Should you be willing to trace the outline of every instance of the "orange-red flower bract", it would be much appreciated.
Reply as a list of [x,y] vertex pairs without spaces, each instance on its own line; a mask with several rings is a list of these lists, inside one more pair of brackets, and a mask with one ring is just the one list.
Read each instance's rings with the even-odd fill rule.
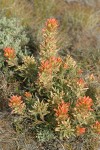
[[46,29],[49,31],[54,31],[58,26],[58,22],[55,18],[51,18],[47,20],[46,25]]
[[60,67],[61,63],[62,63],[62,59],[59,57],[52,57],[48,60],[43,60],[42,59],[41,64],[39,68],[41,73],[42,72],[45,71],[51,73],[52,73],[52,70],[55,69],[57,68],[55,67]]
[[78,85],[80,85],[84,86],[85,84],[85,82],[81,77],[77,82]]
[[31,98],[32,96],[33,95],[29,92],[25,92],[25,94],[24,94],[26,98]]
[[89,97],[84,96],[84,97],[79,98],[77,101],[76,105],[76,109],[81,110],[82,109],[92,111],[94,109],[91,108],[93,104],[93,102],[91,98]]
[[25,105],[22,100],[21,97],[22,96],[18,96],[16,94],[14,97],[14,95],[10,98],[9,103],[9,105],[12,109],[12,113],[15,113],[22,114],[25,109]]
[[76,128],[76,132],[78,136],[84,134],[86,132],[86,128],[78,126]]
[[65,103],[62,99],[62,102],[59,104],[57,109],[55,109],[53,110],[57,113],[55,113],[56,117],[68,117],[69,103]]
[[7,47],[8,48],[4,48],[4,56],[9,59],[10,58],[11,59],[15,58],[16,54],[15,56],[15,50],[13,48]]
[[97,134],[100,134],[100,122],[98,121],[97,120],[93,126],[94,129]]
[[52,69],[52,65],[50,61],[49,60],[43,61],[45,60],[41,61],[40,72],[47,71],[50,73]]

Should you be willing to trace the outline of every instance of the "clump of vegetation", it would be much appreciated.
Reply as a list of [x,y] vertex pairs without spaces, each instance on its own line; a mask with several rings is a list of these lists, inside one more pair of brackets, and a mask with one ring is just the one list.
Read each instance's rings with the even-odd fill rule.
[[[18,90],[18,93],[13,94],[9,99],[8,104],[11,110],[11,113],[17,115],[17,123],[15,120],[15,126],[16,130],[20,129],[20,131],[26,128],[30,130],[34,129],[37,138],[42,142],[48,141],[56,138],[69,140],[74,139],[74,140],[78,138],[84,143],[84,139],[88,139],[88,135],[95,139],[99,140],[100,128],[100,121],[97,115],[98,111],[97,107],[98,100],[96,97],[92,98],[88,96],[89,84],[94,80],[93,76],[89,76],[87,82],[82,74],[82,70],[76,62],[72,57],[68,55],[65,57],[61,57],[58,52],[56,38],[58,33],[57,29],[59,25],[58,21],[53,18],[49,18],[45,24],[44,28],[42,29],[43,39],[40,45],[40,55],[38,60],[31,56],[23,56],[22,59],[21,64],[19,63],[19,59],[17,55],[15,55],[15,49],[9,48],[4,49],[4,56],[7,63],[7,67],[13,71],[15,78],[20,84],[23,88]],[[16,70],[18,74],[15,75]],[[20,83],[21,80],[23,80],[23,82]]]
[[[13,94],[18,92],[19,84],[15,77],[14,78],[13,66],[15,65],[19,65],[16,63],[21,63],[21,57],[25,54],[30,53],[28,52],[27,51],[27,47],[29,40],[29,36],[28,38],[27,33],[25,27],[21,25],[20,21],[19,20],[15,18],[11,18],[1,17],[0,22],[0,57],[0,101],[2,101],[1,105],[5,104],[5,103],[9,96]],[[8,65],[12,66],[10,69],[8,66]],[[19,57],[19,61],[18,59]]]
[[[1,102],[0,109],[9,108],[14,119],[14,126],[17,131],[21,132],[24,130],[34,130],[34,133],[39,141],[43,143],[55,139],[59,139],[67,142],[67,149],[78,150],[80,146],[85,150],[91,149],[91,150],[96,148],[98,144],[100,132],[100,115],[99,111],[100,107],[99,96],[99,74],[99,48],[97,44],[97,39],[96,35],[99,30],[98,26],[99,22],[99,12],[94,10],[93,8],[82,6],[79,4],[67,4],[59,2],[58,7],[56,4],[56,0],[52,0],[50,4],[48,0],[39,1],[35,0],[29,3],[29,6],[27,1],[5,0],[0,2],[1,3],[0,7],[1,15],[7,16],[0,19],[0,60],[0,100]],[[33,57],[32,49],[34,41],[37,46],[39,53],[37,57]],[[26,31],[25,25],[33,30],[33,44],[30,39],[29,37],[29,32]],[[27,13],[30,9],[35,11]],[[46,19],[47,19],[45,25],[43,25]],[[61,7],[63,4],[63,11]],[[21,18],[20,22],[18,18]],[[58,17],[58,20],[54,19]]]
[[[28,44],[29,40],[25,31],[25,28],[21,25],[20,21],[15,18],[9,19],[5,18],[7,17],[2,17],[0,20],[0,42],[1,40],[0,45],[0,56],[1,54],[0,60],[0,64],[1,62],[0,66],[2,66],[4,62],[6,56],[7,57],[15,57],[15,55],[19,55],[20,56],[24,53],[26,52],[26,47],[27,49],[26,45]],[[4,54],[5,56],[4,58],[3,53],[6,53]],[[13,49],[17,50],[15,51],[15,53]]]

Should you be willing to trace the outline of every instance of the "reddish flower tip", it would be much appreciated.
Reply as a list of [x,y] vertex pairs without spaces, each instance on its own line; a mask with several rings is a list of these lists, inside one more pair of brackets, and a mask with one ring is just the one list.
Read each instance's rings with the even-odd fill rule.
[[47,19],[46,25],[46,29],[49,31],[54,31],[58,26],[58,21],[54,18],[49,18],[51,19]]
[[13,48],[7,47],[8,48],[4,48],[4,56],[9,59],[10,58],[11,59],[15,58],[16,54],[15,56],[15,50]]
[[76,130],[77,136],[79,136],[85,133],[86,132],[86,128],[78,126],[77,125]]

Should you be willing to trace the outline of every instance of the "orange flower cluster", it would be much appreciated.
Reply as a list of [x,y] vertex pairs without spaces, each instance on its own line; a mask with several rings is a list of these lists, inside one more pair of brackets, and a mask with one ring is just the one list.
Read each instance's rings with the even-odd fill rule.
[[14,95],[10,98],[9,103],[9,105],[12,109],[12,113],[15,113],[22,114],[25,109],[25,105],[22,100],[21,97],[22,96],[16,96],[18,95],[14,96]]
[[16,54],[15,56],[15,50],[13,48],[7,47],[8,48],[4,48],[4,56],[9,59],[11,59],[15,58]]
[[78,99],[76,105],[76,109],[80,110],[84,110],[83,109],[88,111],[92,111],[94,109],[91,108],[93,104],[93,102],[91,98],[89,97],[84,96],[84,97]]
[[78,85],[83,86],[85,85],[85,82],[81,77],[77,82]]
[[77,136],[79,136],[85,133],[86,132],[86,128],[78,126],[77,125],[76,130]]
[[40,72],[47,71],[50,73],[51,73],[52,68],[52,64],[48,61],[50,60],[43,61],[45,60],[41,61]]
[[52,19],[48,19],[46,23],[46,29],[49,31],[54,31],[58,26],[58,21],[54,18],[50,18]]
[[59,57],[52,57],[51,56],[50,61],[56,64],[57,63],[61,63],[62,61],[63,60]]
[[52,57],[48,60],[45,60],[44,62],[44,60],[41,62],[40,71],[41,72],[45,71],[49,73],[52,73],[53,69],[56,69],[57,65],[59,68],[62,62],[62,59],[59,57]]
[[92,128],[94,129],[97,134],[100,134],[100,122],[98,121],[96,121]]
[[31,98],[32,96],[33,95],[29,92],[25,92],[25,94],[24,94],[26,98]]
[[66,103],[62,100],[63,101],[59,104],[57,109],[55,109],[53,110],[57,113],[55,113],[56,117],[61,118],[64,120],[65,119],[68,117],[69,103]]

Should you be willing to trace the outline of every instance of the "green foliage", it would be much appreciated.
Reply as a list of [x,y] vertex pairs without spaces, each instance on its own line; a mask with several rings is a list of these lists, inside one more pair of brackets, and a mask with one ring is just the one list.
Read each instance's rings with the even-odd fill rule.
[[53,131],[47,128],[46,129],[44,128],[45,129],[37,128],[37,137],[38,141],[42,143],[45,142],[49,142],[54,139],[55,139],[54,133],[52,132]]
[[[22,55],[26,53],[27,50],[26,50],[28,42],[29,42],[29,38],[27,36],[25,28],[21,25],[19,20],[15,18],[11,18],[9,19],[5,17],[1,17],[0,20],[0,71],[1,69],[0,76],[0,96],[0,101],[4,101],[4,99],[8,99],[9,96],[15,93],[19,93],[19,83],[17,79],[15,77],[15,73],[17,72],[13,72],[14,66],[18,65],[18,62],[22,62],[21,61],[20,59],[19,61],[17,57],[22,57]],[[18,56],[13,59],[10,59],[6,58],[4,50],[6,48],[10,49],[12,48],[15,52],[15,56]],[[7,100],[3,103],[6,105]],[[8,66],[9,64],[10,68]]]
[[44,103],[42,100],[40,103],[39,98],[34,104],[34,106],[32,106],[32,110],[30,110],[31,115],[35,116],[35,119],[38,120],[38,114],[40,118],[43,122],[44,120],[44,116],[48,114],[50,112],[46,109],[48,109],[48,103]]
[[18,69],[16,69],[20,71],[20,76],[24,77],[24,80],[27,79],[31,80],[29,81],[35,80],[35,79],[37,75],[37,67],[36,62],[33,56],[29,57],[31,56],[23,56],[22,61],[23,65],[22,63],[22,66],[18,66]]
[[71,138],[69,137],[74,136],[74,129],[72,129],[71,125],[69,120],[62,122],[62,124],[59,124],[56,128],[55,130],[59,132],[60,134],[60,139],[67,138]]
[[7,19],[6,17],[2,17],[0,20],[0,53],[2,53],[3,49],[7,47],[10,47],[15,49],[16,53],[16,54],[21,55],[22,55],[22,52],[26,53],[25,52],[25,48],[28,42],[29,42],[29,38],[28,38],[26,33],[25,30],[25,29],[21,24],[19,20],[15,18]]

